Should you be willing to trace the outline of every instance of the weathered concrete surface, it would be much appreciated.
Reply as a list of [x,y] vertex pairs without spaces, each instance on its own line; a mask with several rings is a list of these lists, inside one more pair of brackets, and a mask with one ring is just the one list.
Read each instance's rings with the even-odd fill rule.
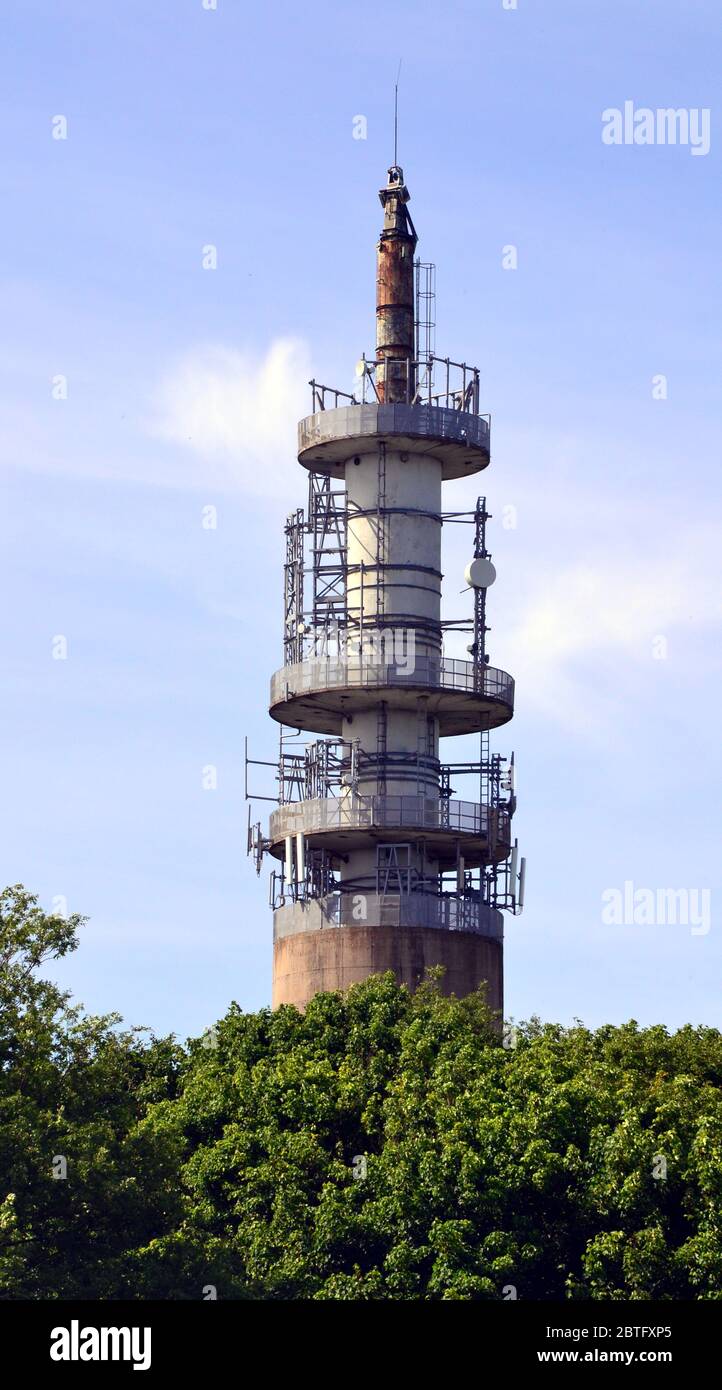
[[490,429],[488,420],[473,413],[425,403],[412,404],[370,402],[321,411],[301,420],[298,426],[298,458],[301,465],[314,471],[338,477],[343,475],[348,461],[366,450],[371,441],[386,440],[390,446],[403,452],[410,451],[436,458],[441,466],[443,480],[467,476],[485,468],[489,465]]
[[488,1004],[495,1010],[503,1009],[503,948],[501,943],[471,932],[360,925],[348,927],[335,927],[312,932],[302,932],[277,940],[274,945],[273,1008],[289,1002],[302,1009],[317,992],[345,990],[371,975],[393,970],[398,981],[414,989],[423,979],[427,968],[438,965],[444,965],[443,992],[461,997],[475,990],[482,981],[488,982]]

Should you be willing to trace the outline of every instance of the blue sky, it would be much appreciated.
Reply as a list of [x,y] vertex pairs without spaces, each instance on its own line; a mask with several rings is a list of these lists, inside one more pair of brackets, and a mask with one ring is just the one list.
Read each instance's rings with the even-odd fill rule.
[[[437,350],[478,364],[493,425],[493,464],[483,478],[447,484],[445,505],[462,509],[486,491],[497,580],[489,601],[491,661],[517,676],[517,717],[494,741],[518,758],[518,835],[529,864],[525,915],[506,924],[506,1003],[513,1018],[718,1022],[722,947],[720,848],[720,276],[719,9],[716,0],[543,0],[391,3],[382,14],[345,2],[250,6],[238,0],[126,0],[122,6],[27,0],[5,13],[2,65],[2,372],[3,812],[1,877],[90,916],[81,947],[57,975],[94,1013],[118,1008],[129,1022],[198,1034],[235,1000],[248,1010],[269,1002],[272,925],[266,887],[245,859],[244,734],[257,758],[275,756],[276,732],[265,712],[269,674],[281,664],[283,516],[305,500],[306,480],[294,457],[295,420],[310,410],[309,376],[350,389],[356,358],[372,349],[377,192],[391,158],[392,85],[402,57],[400,148],[423,258],[437,263]],[[624,104],[711,110],[711,150],[701,158],[684,146],[605,146],[601,113]],[[709,932],[671,923],[614,925],[602,921],[602,894],[628,881],[637,888],[711,891]],[[450,611],[460,612],[467,538],[451,527],[443,557]],[[217,767],[218,789],[203,791],[202,768]],[[217,270],[203,270],[203,246],[217,246]],[[503,247],[518,248],[518,269],[502,269]],[[67,117],[67,140],[51,138],[55,116]],[[367,139],[353,139],[354,116],[367,117]],[[67,660],[52,659],[56,636],[67,638]],[[207,505],[217,507],[217,530],[201,526]],[[52,396],[56,377],[67,379],[67,400]],[[652,396],[657,376],[667,378],[667,399]]]

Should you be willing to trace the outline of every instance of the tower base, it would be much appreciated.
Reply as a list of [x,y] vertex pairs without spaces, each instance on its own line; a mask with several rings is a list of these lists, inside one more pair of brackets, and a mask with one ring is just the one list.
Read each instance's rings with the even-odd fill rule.
[[397,926],[390,927],[360,924],[296,933],[278,938],[274,944],[272,1008],[291,1003],[302,1010],[316,993],[343,990],[371,975],[393,971],[398,982],[414,990],[423,980],[428,969],[434,966],[443,966],[445,971],[441,984],[442,994],[462,997],[476,990],[482,982],[487,982],[487,1001],[492,1010],[501,1012],[503,1008],[503,947],[502,942],[471,932]]

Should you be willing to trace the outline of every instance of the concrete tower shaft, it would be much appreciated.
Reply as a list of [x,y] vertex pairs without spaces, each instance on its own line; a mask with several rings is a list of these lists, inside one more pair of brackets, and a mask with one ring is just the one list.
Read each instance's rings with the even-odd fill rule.
[[[252,840],[258,856],[266,849],[280,864],[271,885],[274,920],[273,1004],[305,1005],[317,991],[343,989],[373,973],[392,969],[399,980],[415,988],[430,965],[444,965],[446,991],[464,995],[486,980],[491,1006],[502,1009],[502,908],[513,905],[509,868],[513,795],[503,800],[500,760],[488,754],[488,732],[513,717],[513,680],[489,665],[484,650],[484,603],[476,602],[470,660],[446,658],[443,648],[441,544],[444,482],[476,473],[489,464],[489,420],[479,413],[479,374],[472,367],[438,358],[446,389],[433,388],[434,360],[415,362],[414,257],[417,241],[402,170],[394,164],[380,195],[384,216],[377,251],[375,360],[364,364],[361,400],[312,382],[314,413],[299,423],[299,461],[310,474],[308,515],[299,510],[288,518],[283,667],[272,679],[270,714],[282,725],[278,808],[271,813],[268,835]],[[479,763],[443,763],[441,738],[479,732],[483,743]],[[485,508],[477,503],[476,511],[451,513],[476,525],[475,556],[485,556]],[[472,773],[477,780],[474,800],[456,800],[451,778]],[[323,737],[305,745],[296,737],[299,730]]]

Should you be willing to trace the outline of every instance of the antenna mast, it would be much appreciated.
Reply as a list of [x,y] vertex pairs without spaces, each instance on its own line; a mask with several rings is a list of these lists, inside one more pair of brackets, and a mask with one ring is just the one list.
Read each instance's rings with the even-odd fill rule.
[[397,156],[398,136],[398,87],[402,61],[400,58],[395,87],[394,118],[394,167],[398,162]]

